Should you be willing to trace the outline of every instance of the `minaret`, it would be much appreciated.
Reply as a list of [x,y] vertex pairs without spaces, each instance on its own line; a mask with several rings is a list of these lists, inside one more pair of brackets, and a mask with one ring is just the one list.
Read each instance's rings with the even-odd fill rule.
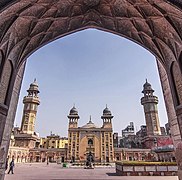
[[38,95],[39,91],[38,89],[38,85],[35,78],[34,83],[31,83],[29,89],[27,90],[28,94],[28,95],[24,97],[23,101],[24,105],[23,115],[22,119],[21,130],[23,133],[30,134],[34,134],[35,130],[35,123],[37,111],[37,108],[40,103],[40,101]]
[[76,133],[75,135],[75,128],[78,128],[78,121],[79,117],[77,109],[76,109],[74,105],[73,107],[70,111],[69,115],[67,116],[69,119],[68,136],[68,159],[72,161],[73,163],[76,160],[78,160],[79,147],[78,143],[79,145],[78,139],[79,141],[79,133]]
[[73,107],[70,111],[69,115],[67,116],[69,119],[69,128],[77,128],[78,126],[78,121],[79,117],[77,109],[76,109],[74,105]]
[[144,94],[144,97],[141,98],[141,104],[143,105],[144,109],[146,123],[147,129],[147,135],[150,136],[157,135],[161,135],[160,125],[159,123],[158,110],[157,106],[158,102],[158,97],[157,97],[153,95],[154,91],[151,86],[152,85],[148,83],[146,79],[146,83],[143,85],[143,89],[142,93]]
[[111,111],[107,108],[107,104],[106,107],[103,111],[103,116],[102,114],[101,119],[103,119],[103,128],[112,128],[112,119],[113,117]]

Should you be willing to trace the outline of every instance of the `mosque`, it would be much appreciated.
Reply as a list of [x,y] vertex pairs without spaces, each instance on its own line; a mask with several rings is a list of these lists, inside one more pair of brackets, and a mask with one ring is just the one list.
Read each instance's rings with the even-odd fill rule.
[[[124,140],[128,141],[131,139],[133,143],[137,144],[140,143],[144,145],[141,149],[137,146],[134,148],[119,148],[118,145],[113,146],[115,138],[112,127],[112,122],[113,116],[107,105],[103,112],[101,118],[103,126],[99,127],[92,122],[91,116],[87,124],[80,126],[78,124],[80,117],[78,111],[75,106],[69,111],[68,120],[68,137],[61,137],[58,135],[51,133],[49,136],[41,138],[39,136],[35,131],[36,116],[40,100],[38,95],[39,93],[39,87],[35,79],[27,91],[28,95],[23,98],[24,107],[23,111],[21,127],[14,127],[12,133],[8,155],[9,159],[14,158],[16,162],[59,162],[57,161],[66,162],[85,162],[89,155],[91,156],[93,161],[97,163],[109,163],[118,160],[150,160],[151,157],[154,157],[152,150],[159,146],[159,142],[166,142],[169,140],[169,136],[161,135],[161,130],[159,122],[158,111],[157,107],[158,99],[155,95],[150,83],[146,82],[143,86],[143,91],[141,92],[145,95],[141,98],[141,104],[143,104],[146,123],[146,132],[144,136],[139,132],[139,136],[133,135],[127,131],[132,128],[127,128],[125,134],[128,134]],[[167,156],[171,159],[174,157],[173,152],[165,149],[164,153],[160,150],[158,154],[161,153],[160,157],[156,158],[162,160],[167,158]],[[137,139],[136,143],[132,139]],[[166,155],[168,151],[170,155]]]
[[68,135],[68,159],[74,162],[75,161],[85,161],[88,155],[91,153],[95,162],[113,162],[114,156],[113,140],[112,119],[113,117],[111,111],[106,107],[103,111],[103,116],[102,114],[101,118],[103,121],[102,127],[100,127],[96,126],[93,122],[92,123],[91,116],[89,121],[86,125],[79,127],[78,124],[79,117],[77,109],[74,106],[70,111],[70,112],[68,116],[69,120]]

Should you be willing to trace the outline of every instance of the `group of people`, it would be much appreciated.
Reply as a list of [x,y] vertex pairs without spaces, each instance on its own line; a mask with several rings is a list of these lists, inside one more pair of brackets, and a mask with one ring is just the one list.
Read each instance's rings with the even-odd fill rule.
[[[14,174],[13,170],[15,165],[14,160],[13,158],[12,160],[9,164],[9,166],[8,175],[11,171],[12,174]],[[7,171],[8,167],[8,158],[6,161],[6,167],[5,167]]]

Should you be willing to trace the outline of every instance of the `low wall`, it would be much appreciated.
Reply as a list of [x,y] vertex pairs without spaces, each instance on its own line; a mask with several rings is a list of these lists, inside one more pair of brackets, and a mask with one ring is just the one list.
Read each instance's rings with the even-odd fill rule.
[[177,174],[178,166],[174,163],[159,163],[151,162],[153,163],[147,162],[143,162],[145,163],[140,162],[139,164],[135,163],[134,164],[130,163],[128,163],[116,162],[116,171],[117,175],[124,176],[177,176]]

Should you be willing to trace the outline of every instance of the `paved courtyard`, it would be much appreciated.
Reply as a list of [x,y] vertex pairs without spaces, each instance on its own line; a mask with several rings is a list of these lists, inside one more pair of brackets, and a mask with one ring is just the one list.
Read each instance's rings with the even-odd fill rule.
[[5,179],[6,180],[64,180],[70,180],[68,179],[76,180],[91,179],[96,180],[94,179],[105,180],[109,180],[107,179],[113,180],[117,179],[124,180],[177,180],[179,179],[175,176],[161,177],[154,177],[150,176],[142,177],[131,177],[133,176],[128,177],[116,176],[115,172],[115,168],[103,168],[87,169],[65,168],[61,168],[60,165],[54,164],[48,164],[50,165],[42,164],[16,164],[16,166],[14,170],[14,174],[6,174]]

